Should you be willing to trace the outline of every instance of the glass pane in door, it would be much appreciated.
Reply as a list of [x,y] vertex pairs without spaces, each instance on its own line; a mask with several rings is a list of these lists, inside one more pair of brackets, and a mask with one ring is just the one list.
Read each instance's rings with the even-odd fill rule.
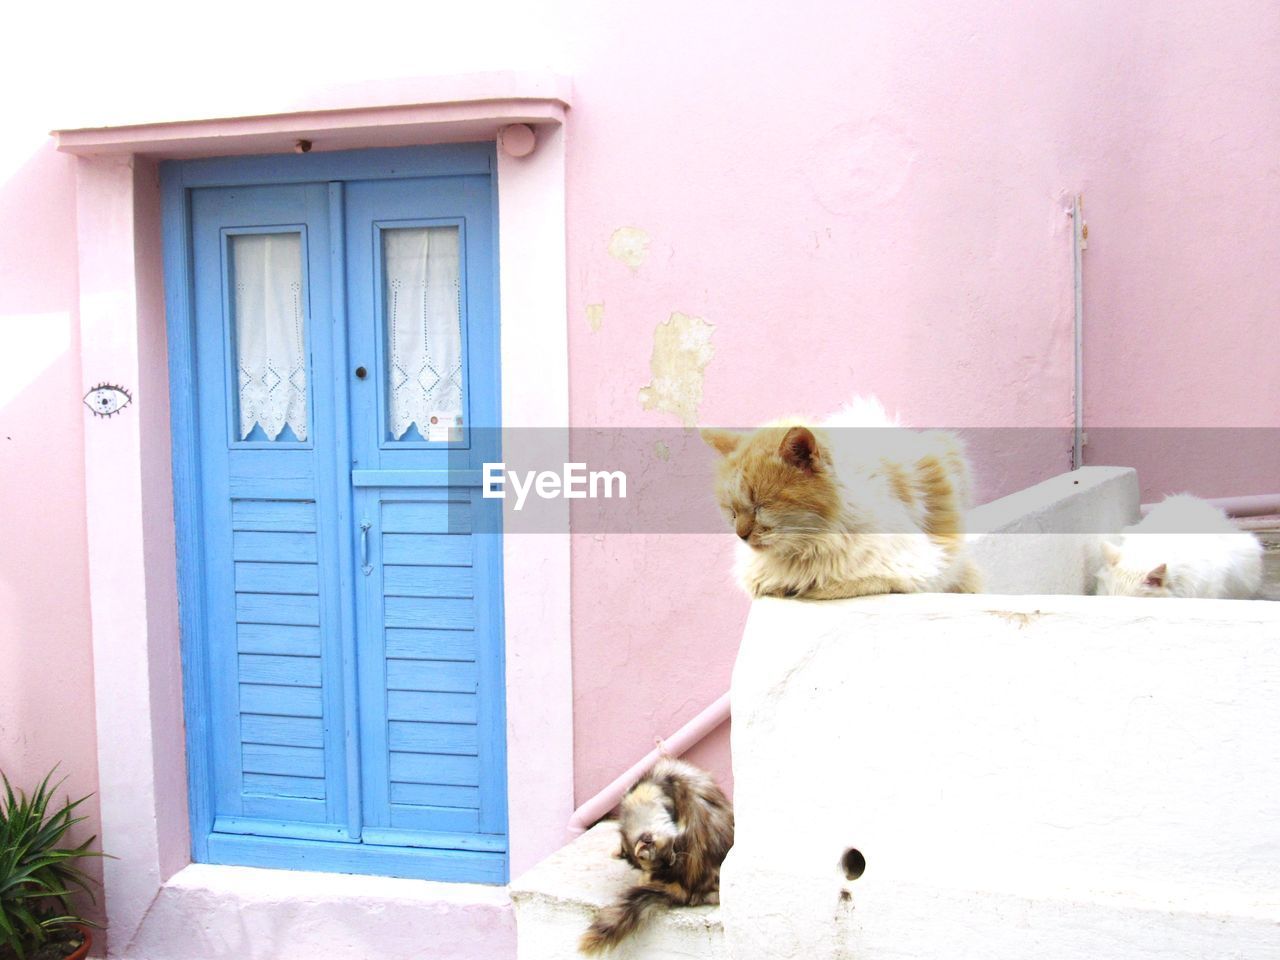
[[229,239],[235,346],[238,380],[238,440],[306,441],[308,433],[307,381],[301,233],[232,234]]
[[455,226],[433,226],[382,229],[382,249],[385,323],[388,348],[388,429],[391,439],[444,442],[460,439],[464,420],[464,386],[460,278],[459,228]]

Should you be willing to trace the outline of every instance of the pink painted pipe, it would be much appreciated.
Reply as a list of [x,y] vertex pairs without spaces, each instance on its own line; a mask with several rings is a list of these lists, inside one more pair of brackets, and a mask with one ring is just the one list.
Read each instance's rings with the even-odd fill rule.
[[571,817],[567,828],[571,837],[578,836],[613,809],[627,791],[663,754],[679,756],[728,719],[730,715],[730,696],[728,691],[690,720],[602,790],[579,807]]
[[[1240,518],[1276,514],[1280,514],[1280,493],[1220,498],[1207,498],[1208,502],[1222,509],[1231,517]],[[1156,504],[1150,503],[1139,506],[1144,517]]]

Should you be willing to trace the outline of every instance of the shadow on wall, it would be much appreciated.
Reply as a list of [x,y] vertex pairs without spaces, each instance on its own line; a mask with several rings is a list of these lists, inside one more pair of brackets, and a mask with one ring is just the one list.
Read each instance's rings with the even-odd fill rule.
[[[74,165],[46,142],[22,163],[0,167],[14,170],[0,189],[0,343],[0,521],[0,729],[0,767],[15,785],[30,791],[56,763],[68,779],[62,792],[77,797],[98,790],[84,489],[82,379],[78,354]],[[82,808],[90,819],[72,834],[76,842],[99,831],[97,797]],[[101,863],[95,860],[84,866],[93,877],[101,879]],[[101,920],[101,897],[89,918]]]

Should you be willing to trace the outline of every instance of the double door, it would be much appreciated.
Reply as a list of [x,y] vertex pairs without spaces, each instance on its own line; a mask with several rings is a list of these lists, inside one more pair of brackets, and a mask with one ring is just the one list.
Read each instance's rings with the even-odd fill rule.
[[500,512],[479,494],[482,463],[500,460],[493,192],[489,174],[473,174],[195,187],[187,191],[191,328],[197,416],[199,536],[179,549],[201,572],[195,631],[184,639],[199,689],[187,684],[190,732],[195,858],[215,862],[499,882],[507,876]]

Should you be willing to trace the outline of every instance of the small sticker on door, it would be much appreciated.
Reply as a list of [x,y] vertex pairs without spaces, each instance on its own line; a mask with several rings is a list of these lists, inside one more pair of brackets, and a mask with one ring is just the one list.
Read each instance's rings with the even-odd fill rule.
[[452,440],[450,426],[451,418],[441,413],[433,413],[429,419],[427,438],[428,442],[447,442]]

